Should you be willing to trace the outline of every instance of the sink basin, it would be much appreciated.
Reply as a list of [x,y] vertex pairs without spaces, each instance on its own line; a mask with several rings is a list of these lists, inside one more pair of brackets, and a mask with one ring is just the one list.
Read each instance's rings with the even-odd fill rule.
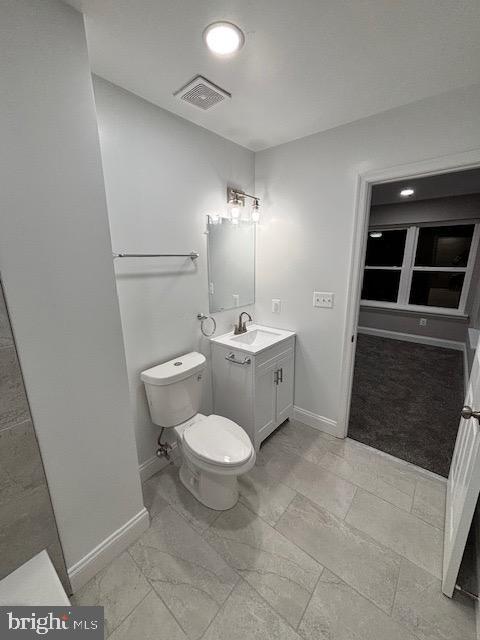
[[267,331],[263,329],[253,329],[251,330],[247,330],[247,332],[242,334],[237,335],[232,338],[232,341],[247,345],[258,346],[267,342],[271,342],[275,337],[279,337],[280,334],[272,331]]
[[236,335],[232,332],[212,339],[212,341],[253,355],[258,353],[296,334],[293,332],[279,329],[275,329],[255,324],[250,324],[245,333]]

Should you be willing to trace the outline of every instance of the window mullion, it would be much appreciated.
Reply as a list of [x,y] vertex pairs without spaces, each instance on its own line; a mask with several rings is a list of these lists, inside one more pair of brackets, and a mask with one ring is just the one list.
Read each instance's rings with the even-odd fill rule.
[[418,239],[418,227],[410,226],[407,231],[404,255],[402,267],[402,272],[399,287],[399,293],[397,303],[400,305],[407,305],[409,300],[410,290],[412,278],[414,262]]

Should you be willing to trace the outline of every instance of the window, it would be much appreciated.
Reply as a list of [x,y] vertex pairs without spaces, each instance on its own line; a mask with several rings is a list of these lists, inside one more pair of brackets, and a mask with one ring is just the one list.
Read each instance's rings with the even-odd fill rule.
[[463,313],[472,269],[478,242],[478,224],[463,224],[461,225],[423,226],[411,226],[399,229],[370,229],[368,236],[365,266],[362,291],[362,304],[366,305],[417,310],[430,310],[442,313],[456,312]]

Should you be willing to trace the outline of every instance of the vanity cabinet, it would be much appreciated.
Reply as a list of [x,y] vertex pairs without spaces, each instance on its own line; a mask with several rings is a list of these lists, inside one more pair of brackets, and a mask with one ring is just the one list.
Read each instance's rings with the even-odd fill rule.
[[294,367],[295,335],[291,335],[286,339],[256,354],[228,346],[212,341],[212,358],[214,413],[228,418],[239,424],[248,434],[257,452],[262,441],[282,423],[293,415]]

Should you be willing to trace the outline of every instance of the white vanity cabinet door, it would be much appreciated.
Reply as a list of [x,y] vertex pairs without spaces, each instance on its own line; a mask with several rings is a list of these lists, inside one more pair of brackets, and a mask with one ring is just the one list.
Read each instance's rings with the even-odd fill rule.
[[276,386],[276,427],[293,415],[294,372],[294,359],[293,350],[276,361],[277,378],[278,382]]
[[254,391],[255,403],[254,408],[255,430],[255,436],[253,442],[255,449],[258,451],[260,444],[276,427],[276,383],[275,383],[277,372],[276,360],[274,359],[255,367],[255,386]]
[[[247,433],[254,444],[253,393],[254,359],[242,352],[228,349],[215,345],[212,352],[213,385],[214,413],[228,418],[240,425]],[[237,363],[242,362],[248,357],[251,363],[243,365]],[[237,362],[232,362],[226,358],[232,354]]]

